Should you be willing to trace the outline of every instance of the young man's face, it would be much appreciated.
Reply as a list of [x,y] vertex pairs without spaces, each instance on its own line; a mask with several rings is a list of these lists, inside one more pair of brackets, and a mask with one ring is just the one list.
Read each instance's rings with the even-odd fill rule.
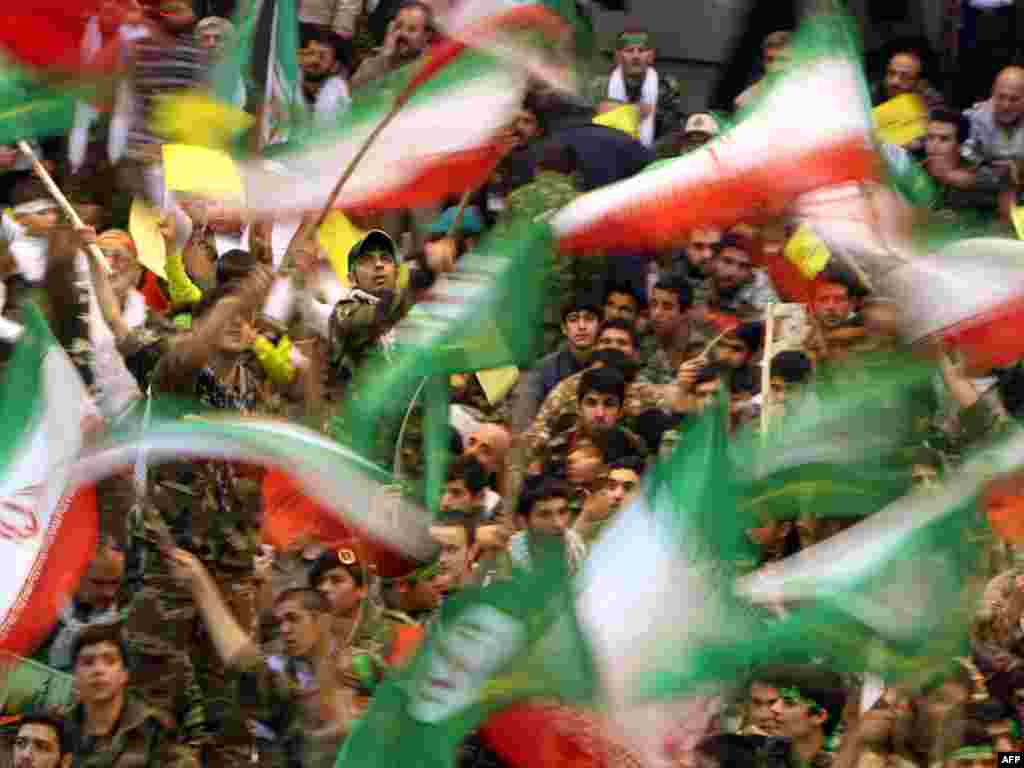
[[609,499],[612,512],[620,509],[633,495],[639,486],[640,479],[638,474],[633,469],[619,468],[610,471],[605,484],[605,492]]
[[960,147],[957,137],[957,126],[951,123],[932,120],[928,124],[926,138],[926,150],[928,158],[939,159],[958,159]]
[[104,641],[87,646],[81,649],[77,658],[74,669],[75,683],[83,702],[106,702],[114,699],[123,692],[128,680],[128,673],[119,647],[115,643]]
[[784,691],[780,691],[780,698],[775,701],[772,706],[772,711],[776,721],[777,735],[786,738],[796,741],[803,739],[822,727],[827,717],[827,713],[821,710],[815,705],[799,696],[790,696]]
[[319,640],[320,632],[316,613],[305,608],[299,599],[287,599],[274,608],[274,616],[278,623],[281,637],[284,642],[286,652],[289,656],[299,658],[307,658],[312,654]]
[[608,294],[604,308],[604,314],[605,320],[619,319],[631,323],[635,323],[639,310],[638,303],[633,295],[622,292],[614,291]]
[[463,479],[456,479],[447,482],[440,503],[440,512],[445,513],[468,513],[472,511],[475,504],[479,499],[474,496]]
[[562,536],[568,527],[570,519],[570,511],[567,499],[561,498],[552,498],[537,501],[531,509],[527,521],[527,527],[530,531],[551,536]]
[[740,288],[751,280],[753,272],[752,260],[748,253],[738,248],[729,247],[725,249],[718,255],[713,264],[716,281],[719,288],[726,290],[735,290]]
[[353,266],[354,280],[357,288],[370,293],[376,293],[395,290],[397,278],[397,270],[394,256],[386,251],[378,248],[361,254]]
[[30,723],[20,727],[14,740],[13,755],[13,762],[14,768],[56,768],[62,763],[58,735],[54,728],[48,725],[40,723]]
[[359,603],[362,596],[362,592],[350,572],[345,567],[338,567],[324,573],[317,587],[330,604],[332,613],[336,616],[350,616]]
[[599,318],[595,313],[589,310],[575,310],[567,314],[563,322],[562,329],[571,349],[578,351],[583,351],[591,349],[595,343],[599,325]]
[[678,331],[684,322],[685,316],[685,310],[680,306],[678,294],[672,291],[655,288],[651,296],[649,311],[652,327],[656,335],[663,338],[671,337]]
[[921,62],[915,55],[908,53],[901,53],[891,57],[886,73],[885,84],[887,97],[891,99],[901,95],[913,93],[916,88],[921,75]]
[[312,39],[304,48],[299,51],[299,60],[303,73],[314,80],[322,80],[336,73],[337,69],[336,51],[333,47]]
[[601,332],[597,340],[596,351],[611,349],[622,351],[629,359],[635,360],[637,354],[631,334],[624,330],[616,328],[608,328]]
[[763,683],[755,682],[751,684],[748,705],[749,716],[752,724],[766,734],[775,735],[777,725],[773,707],[780,698],[778,690],[771,686]]
[[616,425],[621,415],[622,404],[618,396],[591,390],[582,396],[579,405],[580,425],[584,434],[590,435],[611,429]]
[[468,534],[464,526],[458,525],[437,525],[430,528],[430,534],[433,540],[440,545],[440,572],[437,582],[446,590],[459,586],[468,572],[470,566]]
[[815,316],[827,329],[836,328],[843,324],[849,317],[853,306],[848,290],[845,286],[833,283],[829,283],[819,287],[815,293],[814,308]]

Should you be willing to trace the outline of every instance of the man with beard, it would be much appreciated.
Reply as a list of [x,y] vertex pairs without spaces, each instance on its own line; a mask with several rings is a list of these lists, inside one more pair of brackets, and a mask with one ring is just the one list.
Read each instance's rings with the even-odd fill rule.
[[412,62],[427,48],[434,38],[434,21],[432,9],[425,3],[414,0],[403,5],[388,27],[383,46],[373,55],[363,60],[351,79],[351,88],[357,89],[378,78]]
[[640,140],[648,147],[653,147],[655,139],[682,125],[682,111],[680,107],[680,92],[678,82],[670,76],[654,69],[655,52],[649,32],[641,29],[626,29],[618,38],[615,58],[617,66],[610,76],[596,81],[593,95],[596,101],[612,99],[637,105],[640,117]]
[[722,315],[731,315],[742,321],[758,319],[768,303],[777,303],[779,299],[767,273],[753,266],[750,250],[741,237],[729,233],[721,241],[718,252],[711,265],[710,289],[706,308],[710,319]]
[[303,46],[298,53],[299,62],[303,75],[303,92],[306,100],[318,118],[328,118],[348,109],[351,103],[351,98],[343,71],[343,63],[340,57],[342,48],[340,39],[332,32],[316,28],[303,35]]

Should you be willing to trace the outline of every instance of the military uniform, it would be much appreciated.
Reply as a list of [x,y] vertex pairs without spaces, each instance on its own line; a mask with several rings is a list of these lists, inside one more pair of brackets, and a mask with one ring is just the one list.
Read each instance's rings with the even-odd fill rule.
[[[681,91],[677,78],[658,71],[658,93],[655,117],[655,138],[663,137],[683,126],[685,111],[682,106]],[[600,76],[592,79],[588,86],[588,94],[592,102],[596,104],[609,99],[609,76]],[[644,80],[632,81],[624,78],[627,100],[634,105],[641,102]]]
[[198,764],[188,751],[175,743],[171,728],[171,722],[166,714],[148,705],[138,698],[128,695],[113,731],[103,738],[85,734],[84,705],[80,704],[73,709],[66,720],[73,758],[72,766],[78,768],[198,768]]
[[[557,254],[549,277],[544,316],[544,355],[555,351],[565,339],[561,329],[561,307],[577,295],[593,290],[604,283],[607,272],[607,260],[604,256],[589,255],[582,257],[571,257]],[[577,198],[580,193],[572,177],[552,171],[542,170],[537,173],[533,181],[512,192],[506,199],[504,213],[496,227],[500,233],[515,222],[546,220]]]
[[[537,459],[540,452],[569,421],[565,417],[578,415],[578,393],[583,371],[564,380],[549,394],[530,428],[524,435],[531,460]],[[634,381],[627,384],[623,410],[628,427],[630,421],[651,410],[670,410],[674,387],[657,385],[644,381]]]
[[[185,739],[193,745],[211,743],[207,764],[239,766],[250,761],[255,742],[245,722],[249,715],[238,674],[225,667],[198,617],[192,594],[172,577],[160,547],[169,543],[194,553],[209,570],[241,626],[255,634],[257,627],[253,562],[259,545],[262,499],[260,473],[242,466],[216,461],[167,462],[147,469],[147,496],[130,511],[128,575],[134,596],[124,635],[143,662],[133,682],[147,699],[174,712],[182,725]],[[126,359],[145,389],[196,398],[209,408],[278,415],[293,413],[298,404],[274,386],[252,351],[216,351],[198,372],[176,360],[167,335],[145,328],[125,339]]]

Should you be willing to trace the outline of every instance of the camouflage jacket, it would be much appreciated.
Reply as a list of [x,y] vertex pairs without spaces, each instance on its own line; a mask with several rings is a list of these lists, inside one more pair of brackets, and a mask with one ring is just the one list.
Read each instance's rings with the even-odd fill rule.
[[[570,422],[566,417],[578,415],[578,395],[582,372],[564,380],[549,394],[530,428],[524,436],[528,451],[528,463],[539,459],[543,448]],[[672,386],[659,386],[643,380],[636,380],[627,384],[624,411],[627,422],[650,410],[670,410],[673,390]]]
[[374,350],[388,350],[390,342],[389,332],[404,314],[407,308],[405,298],[397,295],[388,309],[359,294],[355,294],[338,302],[331,314],[328,332],[328,360],[334,376],[347,380],[360,368]]
[[[683,126],[685,111],[682,103],[680,86],[676,78],[658,71],[658,91],[657,108],[655,116],[655,138],[662,137]],[[588,96],[593,103],[598,104],[603,100],[610,98],[609,91],[610,75],[592,78],[588,87]],[[625,80],[627,101],[634,104],[639,103],[642,97],[643,79],[635,83]]]
[[66,720],[70,733],[73,768],[198,768],[195,759],[187,750],[176,744],[169,717],[130,694],[125,699],[123,709],[113,732],[107,736],[98,738],[85,733],[84,706],[80,704],[72,710]]

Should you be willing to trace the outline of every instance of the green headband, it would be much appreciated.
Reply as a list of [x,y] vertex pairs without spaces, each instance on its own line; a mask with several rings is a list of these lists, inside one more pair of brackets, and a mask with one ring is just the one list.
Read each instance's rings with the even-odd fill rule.
[[800,704],[814,710],[819,709],[819,705],[814,701],[803,696],[800,690],[795,687],[788,687],[779,689],[780,696],[789,704]]
[[380,580],[386,584],[395,584],[401,582],[405,582],[410,584],[414,584],[430,580],[438,574],[441,566],[440,559],[438,558],[407,575],[388,579],[384,578]]
[[966,760],[994,758],[995,753],[991,746],[979,745],[981,746],[965,746],[953,752],[949,757],[950,760]]
[[618,42],[618,49],[620,50],[626,47],[635,46],[646,48],[650,48],[650,38],[647,32],[636,32],[632,33],[625,33],[620,36]]

